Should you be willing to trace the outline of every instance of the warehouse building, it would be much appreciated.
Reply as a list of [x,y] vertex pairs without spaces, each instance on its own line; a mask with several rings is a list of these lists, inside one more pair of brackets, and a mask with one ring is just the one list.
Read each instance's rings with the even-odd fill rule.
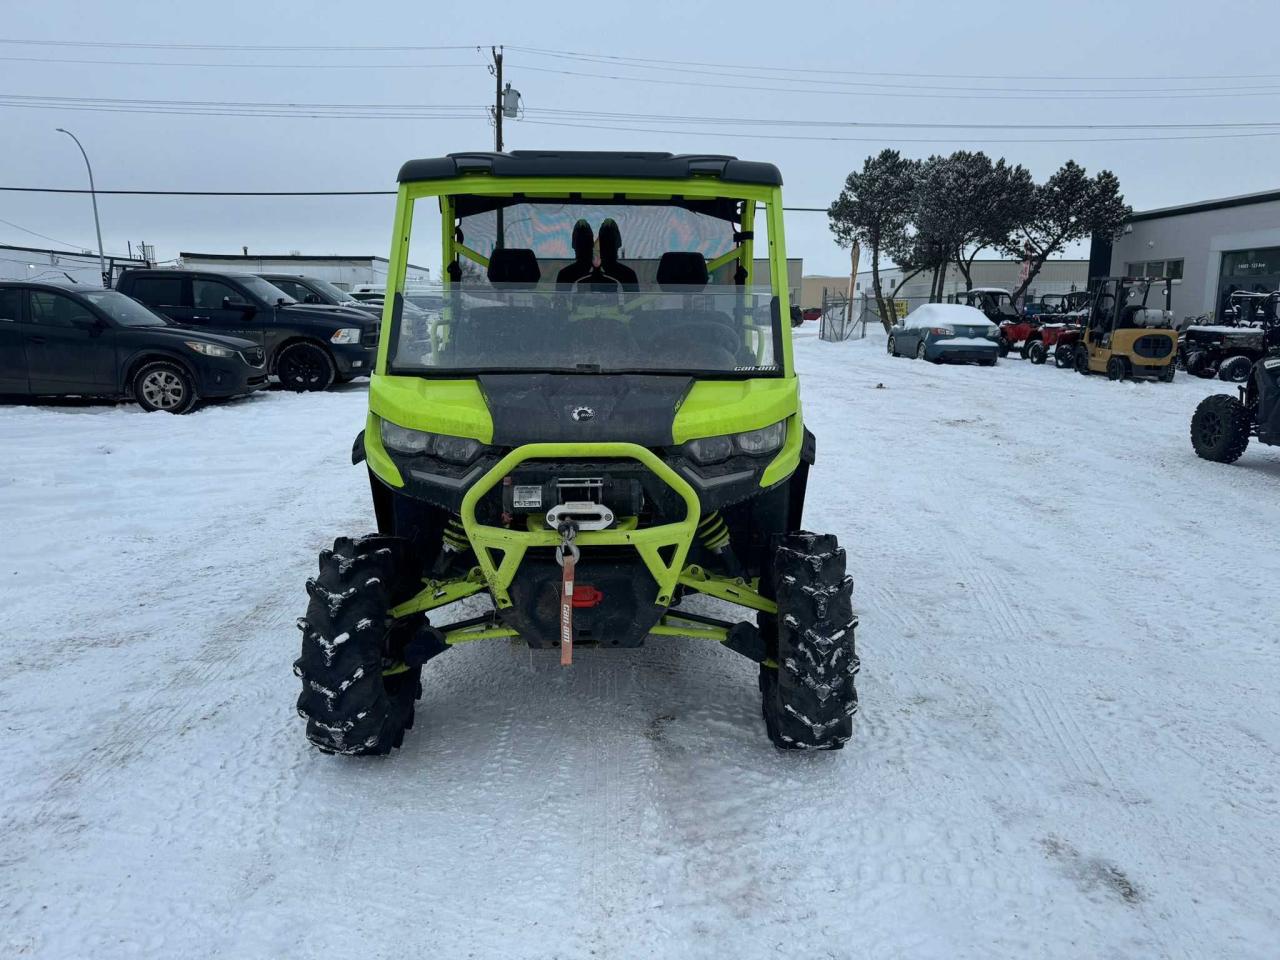
[[[1028,290],[1028,300],[1044,294],[1064,293],[1086,289],[1089,273],[1087,260],[1047,260]],[[974,262],[971,271],[973,287],[997,287],[1012,291],[1020,284],[1021,261],[1008,259],[979,259]],[[914,303],[928,298],[932,275],[928,272],[917,274],[902,285],[903,272],[898,267],[888,266],[880,269],[881,280],[885,293]],[[821,307],[825,301],[844,297],[848,289],[848,276],[808,276],[803,278],[802,307]],[[943,298],[967,289],[964,278],[956,266],[950,265],[943,287]],[[872,274],[869,269],[859,272],[855,280],[854,298],[874,297]]]
[[[346,291],[364,283],[384,288],[390,261],[383,257],[327,255],[309,256],[298,253],[268,255],[220,254],[180,252],[179,265],[185,269],[201,269],[256,273],[301,274],[328,281]],[[430,282],[430,269],[409,263],[406,274],[406,282],[421,283]]]
[[1178,281],[1171,290],[1172,309],[1179,322],[1206,314],[1220,314],[1231,292],[1238,290],[1268,292],[1280,289],[1280,191],[1271,191],[1134,213],[1121,237],[1113,242],[1095,241],[1091,252],[1092,274],[1165,277]]
[[[56,283],[73,283],[96,287],[103,286],[98,253],[91,251],[75,252],[20,246],[0,245],[0,280],[45,281]],[[146,261],[130,257],[106,255],[106,271],[116,278],[122,269],[149,266]]]

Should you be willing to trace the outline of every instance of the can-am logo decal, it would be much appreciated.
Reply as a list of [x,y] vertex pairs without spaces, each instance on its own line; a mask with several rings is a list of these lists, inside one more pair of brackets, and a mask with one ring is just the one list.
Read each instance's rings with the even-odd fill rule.
[[587,422],[595,418],[595,412],[592,408],[585,406],[579,406],[573,408],[571,412],[572,419],[578,422]]

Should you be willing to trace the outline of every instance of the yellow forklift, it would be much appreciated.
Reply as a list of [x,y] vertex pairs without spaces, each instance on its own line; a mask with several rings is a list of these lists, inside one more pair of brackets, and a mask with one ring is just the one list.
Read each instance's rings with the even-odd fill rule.
[[[1168,382],[1173,380],[1176,368],[1178,336],[1173,326],[1173,315],[1170,307],[1172,280],[1165,278],[1144,278],[1112,277],[1099,280],[1095,287],[1087,322],[1079,337],[1075,353],[1075,369],[1082,374],[1105,373],[1112,380],[1146,377]],[[1163,305],[1158,305],[1161,287],[1163,291]]]

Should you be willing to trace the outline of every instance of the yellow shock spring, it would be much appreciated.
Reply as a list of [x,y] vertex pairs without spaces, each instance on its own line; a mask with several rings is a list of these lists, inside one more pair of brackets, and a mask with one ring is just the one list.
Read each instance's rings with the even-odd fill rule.
[[443,531],[443,542],[450,549],[461,552],[469,547],[469,542],[459,516],[454,515],[449,518]]
[[698,527],[698,535],[703,545],[712,552],[717,552],[724,548],[729,542],[730,536],[729,530],[719,511],[715,511],[701,519]]

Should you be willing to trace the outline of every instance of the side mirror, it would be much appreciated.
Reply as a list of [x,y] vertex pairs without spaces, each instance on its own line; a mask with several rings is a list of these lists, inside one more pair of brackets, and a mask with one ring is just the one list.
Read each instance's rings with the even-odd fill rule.
[[97,335],[107,328],[107,323],[97,316],[90,317],[78,317],[72,320],[73,325],[80,329],[86,330],[93,335]]

